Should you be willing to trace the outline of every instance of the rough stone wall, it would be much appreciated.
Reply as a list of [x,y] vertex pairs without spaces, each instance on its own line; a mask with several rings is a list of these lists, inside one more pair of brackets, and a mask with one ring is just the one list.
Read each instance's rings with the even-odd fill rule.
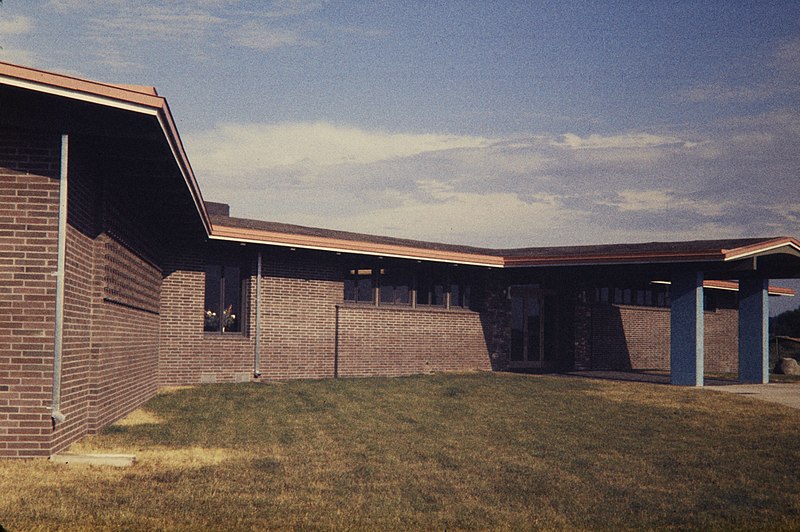
[[489,353],[491,369],[497,371],[505,371],[509,367],[511,343],[511,305],[508,295],[508,283],[500,279],[499,272],[489,272],[498,275],[488,275],[481,281],[483,284],[481,301],[479,303],[479,308],[486,347]]

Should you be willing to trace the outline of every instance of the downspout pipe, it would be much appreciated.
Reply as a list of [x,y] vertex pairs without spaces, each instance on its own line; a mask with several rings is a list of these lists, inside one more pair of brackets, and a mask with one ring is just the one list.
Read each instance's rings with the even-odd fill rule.
[[260,378],[262,374],[260,370],[261,362],[260,328],[261,324],[261,288],[262,266],[262,253],[259,249],[257,256],[256,294],[255,299],[256,310],[255,317],[255,335],[254,358],[254,365],[253,374],[255,378]]
[[61,383],[63,344],[64,314],[65,284],[65,264],[67,229],[68,187],[68,162],[69,138],[67,134],[62,134],[61,140],[60,180],[59,199],[57,260],[56,283],[54,352],[51,416],[54,428],[56,423],[65,421],[65,415],[60,411],[61,405]]

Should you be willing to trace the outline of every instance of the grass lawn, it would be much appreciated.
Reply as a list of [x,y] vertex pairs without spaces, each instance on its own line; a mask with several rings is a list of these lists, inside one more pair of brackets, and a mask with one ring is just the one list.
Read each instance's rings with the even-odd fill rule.
[[0,522],[6,529],[208,529],[279,528],[367,529],[692,528],[800,529],[800,411],[728,394],[666,386],[563,377],[481,373],[475,374],[204,386],[161,393],[130,417],[73,447],[76,452],[135,452],[139,461],[131,468],[65,466],[43,461],[0,461]]

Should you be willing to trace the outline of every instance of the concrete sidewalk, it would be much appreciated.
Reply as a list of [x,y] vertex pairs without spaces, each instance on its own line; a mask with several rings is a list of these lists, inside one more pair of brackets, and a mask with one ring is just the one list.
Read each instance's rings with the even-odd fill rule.
[[[800,409],[800,382],[760,384],[741,384],[731,381],[707,378],[701,389],[732,393],[750,397],[760,400],[784,405],[793,408]],[[562,373],[562,375],[586,378],[593,378],[607,380],[627,381],[669,385],[670,377],[668,373],[661,371],[623,371],[581,370]]]
[[736,394],[751,397],[755,399],[776,403],[798,409],[800,409],[800,383],[771,383],[769,384],[735,384],[704,386],[703,389]]

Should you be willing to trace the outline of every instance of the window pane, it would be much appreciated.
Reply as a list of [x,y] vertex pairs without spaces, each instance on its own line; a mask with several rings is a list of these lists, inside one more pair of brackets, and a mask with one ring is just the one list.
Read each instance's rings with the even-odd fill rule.
[[369,303],[373,302],[373,295],[372,293],[373,285],[371,277],[367,277],[359,276],[357,279],[357,301]]
[[462,307],[461,300],[460,286],[456,284],[452,284],[450,287],[450,307]]
[[385,304],[399,304],[406,305],[410,304],[411,282],[411,275],[402,270],[396,269],[391,269],[387,270],[381,270],[380,285],[380,303]]
[[436,284],[433,288],[434,301],[432,304],[439,306],[443,306],[446,304],[445,297],[445,290],[443,284]]
[[523,298],[517,296],[513,296],[511,302],[511,342],[510,359],[513,361],[522,361],[524,357],[524,317],[523,313],[524,309],[524,302]]
[[394,304],[395,299],[394,292],[394,287],[390,284],[383,284],[382,282],[380,289],[380,304]]
[[344,280],[344,301],[356,301],[356,282],[353,278],[349,278]]
[[419,273],[418,280],[418,284],[417,305],[430,305],[443,306],[446,304],[445,297],[445,286],[440,277],[436,272],[423,270]]
[[207,265],[205,269],[205,296],[204,331],[218,332],[220,329],[220,322],[221,288],[221,267],[216,265]]
[[241,304],[242,300],[241,293],[241,279],[239,267],[233,266],[225,266],[223,274],[224,278],[224,284],[223,319],[222,328],[223,332],[241,332]]
[[623,293],[622,289],[618,288],[614,288],[614,303],[617,304],[622,304],[623,302]]
[[403,284],[395,286],[394,294],[395,300],[395,304],[408,305],[411,303],[411,297],[410,283],[408,284]]

